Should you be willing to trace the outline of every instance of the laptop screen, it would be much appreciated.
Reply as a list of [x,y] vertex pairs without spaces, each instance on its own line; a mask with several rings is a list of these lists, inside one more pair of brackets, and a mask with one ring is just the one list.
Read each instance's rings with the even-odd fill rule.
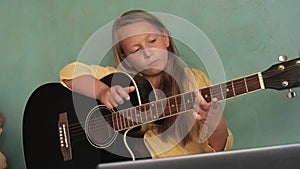
[[209,153],[193,155],[175,157],[171,157],[158,159],[151,159],[132,161],[109,163],[98,164],[96,169],[159,169],[202,169],[258,169],[300,169],[300,142],[299,144],[295,144],[274,146],[258,148],[254,148],[241,150],[235,150],[223,152]]

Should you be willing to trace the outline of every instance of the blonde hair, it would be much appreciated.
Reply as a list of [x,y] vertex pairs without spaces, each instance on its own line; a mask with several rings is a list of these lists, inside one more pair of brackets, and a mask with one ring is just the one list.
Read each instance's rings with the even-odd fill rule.
[[[186,73],[178,58],[178,51],[175,46],[173,40],[165,26],[162,23],[157,17],[145,11],[141,10],[132,10],[122,14],[120,18],[116,19],[113,25],[112,31],[113,45],[113,52],[117,65],[121,64],[123,60],[122,56],[124,53],[119,39],[118,30],[123,26],[143,21],[151,24],[158,30],[162,33],[166,33],[170,41],[170,44],[167,49],[170,55],[174,55],[176,57],[168,57],[168,63],[164,71],[159,88],[164,92],[167,97],[173,96],[182,92],[184,92],[179,90],[182,89],[186,91],[191,89],[186,86],[185,87],[183,83],[188,81],[185,75]],[[174,126],[173,130],[172,130],[167,135],[170,136],[174,136],[178,138],[184,138],[182,143],[186,143],[187,140],[191,139],[190,135],[183,131],[189,130],[192,127],[189,127],[191,124],[184,125],[184,123],[189,123],[186,117],[179,119],[185,120],[182,125],[178,126],[178,125]],[[159,129],[159,133],[165,132],[176,120],[177,116],[173,116],[163,120],[164,121],[160,121],[161,126]],[[121,68],[128,72],[131,72],[130,68],[125,66],[125,67],[121,66]],[[180,77],[180,80],[176,80],[172,77]],[[168,72],[172,72],[171,76]],[[179,84],[176,82],[182,82]]]

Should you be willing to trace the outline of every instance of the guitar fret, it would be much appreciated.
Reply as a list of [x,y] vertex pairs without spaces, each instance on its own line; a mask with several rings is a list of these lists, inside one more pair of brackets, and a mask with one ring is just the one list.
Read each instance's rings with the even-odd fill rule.
[[139,123],[138,117],[137,110],[135,107],[134,110],[135,114],[134,112],[135,116],[136,122],[138,125]]
[[183,96],[182,95],[178,95],[176,98],[177,112],[178,112],[182,111],[183,107],[182,109],[183,105],[182,107]]
[[211,86],[210,88],[211,94],[211,98],[217,98],[219,100],[223,100],[224,99],[222,95],[221,85],[214,85],[216,86]]
[[120,117],[120,119],[122,128],[121,129],[121,130],[125,128],[126,127],[125,124],[123,112],[121,112],[123,111],[119,112],[120,114],[121,119]]
[[220,87],[222,98],[222,99],[226,99],[228,95],[227,94],[229,90],[227,86],[227,83],[222,83],[221,85],[220,83]]
[[144,109],[143,113],[145,116],[145,121],[148,122],[148,116],[147,118],[148,115],[146,105],[144,105]]
[[176,113],[180,112],[179,111],[179,106],[178,108],[179,105],[177,99],[179,96],[175,96],[175,101]]
[[[167,106],[167,104],[163,104],[163,101],[165,101],[165,99],[163,99],[158,103],[160,103],[161,111],[160,110],[161,114],[157,114],[158,117],[160,117],[162,114],[162,117],[165,117],[166,115],[165,111],[166,107],[163,106]],[[160,111],[156,112],[158,113]]]
[[151,109],[155,112],[151,115],[153,115],[153,119],[157,119],[159,117],[158,112],[159,112],[158,105],[160,102],[154,102],[156,103],[152,103],[152,107],[155,107],[154,111],[153,109]]
[[171,111],[171,108],[169,103],[169,99],[164,99],[165,102],[164,106],[165,105],[164,109],[165,108],[163,112],[163,117],[169,116]]
[[168,97],[167,99],[168,103],[167,103],[169,111],[168,109],[168,113],[167,116],[171,115],[172,113],[172,111],[170,101]]
[[118,127],[116,119],[116,113],[114,113],[112,114],[112,118],[113,128],[116,130],[118,130]]
[[149,103],[149,121],[152,121],[153,119],[152,107],[153,103]]
[[135,126],[134,121],[132,113],[132,110],[134,109],[130,108],[129,110],[130,114],[130,120],[131,124],[129,125],[134,126],[134,124]]
[[248,88],[246,80],[246,78],[243,78],[245,86],[246,91],[248,94]]
[[235,87],[234,89],[233,81],[231,81],[231,85],[234,97],[235,95],[236,97]]
[[140,122],[143,123],[142,112],[141,113],[141,108],[142,107],[138,106],[138,117],[140,117]]
[[222,84],[219,85],[220,89],[222,98],[222,100],[225,99],[223,92],[222,85]]
[[122,116],[120,112],[119,113],[120,117],[119,121],[120,119],[120,125],[121,123],[120,127],[121,125],[121,130],[125,127],[123,125]]
[[126,117],[128,118],[126,118],[128,126],[128,127],[132,126],[130,124],[130,117],[128,113],[128,110],[125,110],[126,114]]
[[184,95],[185,97],[185,93],[182,97],[183,101],[184,109],[185,112],[187,110],[186,105],[186,101]]
[[238,79],[233,81],[234,91],[235,89],[235,95],[240,95],[246,93],[246,89],[245,87],[243,77],[242,79]]
[[158,113],[159,111],[158,112],[158,108],[157,104],[152,103],[154,104],[152,105],[155,105],[156,115],[153,115],[154,120],[155,119],[159,117]]
[[118,126],[118,130],[121,130],[122,126],[123,125],[119,122],[121,122],[120,119],[120,114],[121,113],[117,112],[117,120]]
[[128,124],[128,119],[127,121],[128,116],[126,116],[126,111],[123,111],[122,115],[123,113],[122,119],[123,117],[124,127],[125,128],[129,127]]
[[195,97],[193,93],[194,92],[190,92],[191,96],[191,103],[194,104],[194,97]]
[[150,115],[151,120],[155,120],[153,118],[153,113],[152,110],[153,112],[152,107],[154,104],[154,103],[150,103],[149,109]]

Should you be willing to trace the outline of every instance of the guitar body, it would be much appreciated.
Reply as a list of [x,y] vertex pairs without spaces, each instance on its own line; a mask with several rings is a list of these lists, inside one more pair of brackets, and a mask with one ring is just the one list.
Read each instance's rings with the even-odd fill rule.
[[[59,83],[47,83],[37,88],[30,97],[26,105],[23,118],[23,145],[26,165],[27,169],[85,169],[94,168],[97,164],[101,163],[119,161],[131,160],[130,155],[124,145],[122,132],[119,133],[112,144],[107,148],[100,148],[92,144],[85,133],[84,127],[86,123],[86,118],[91,110],[101,105],[100,101],[72,92]],[[110,86],[113,82],[125,87],[127,84],[136,86],[136,90],[130,94],[131,100],[117,109],[122,109],[127,107],[149,102],[149,95],[153,90],[151,84],[143,78],[136,78],[139,80],[133,80],[129,75],[121,73],[114,73],[100,80]],[[60,115],[64,114],[63,113],[67,115],[68,126],[70,129],[69,151],[72,159],[65,160],[61,149],[61,139],[58,126]],[[146,153],[140,157],[150,157],[147,151],[143,150]],[[120,154],[113,152],[123,152]]]

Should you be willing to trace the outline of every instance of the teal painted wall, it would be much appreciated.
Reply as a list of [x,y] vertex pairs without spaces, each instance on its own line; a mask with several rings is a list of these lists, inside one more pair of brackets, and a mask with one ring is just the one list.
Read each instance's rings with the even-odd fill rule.
[[[277,56],[283,54],[287,55],[291,58],[297,57],[300,46],[300,0],[218,0],[214,1],[208,0],[175,1],[169,0],[136,1],[132,0],[124,1],[84,1],[80,0],[58,1],[47,0],[43,1],[37,0],[0,0],[0,72],[1,76],[0,83],[0,111],[4,113],[6,120],[3,134],[0,138],[0,148],[8,157],[10,169],[25,169],[22,147],[22,123],[23,113],[26,102],[33,90],[45,82],[58,81],[58,73],[61,68],[71,61],[75,61],[82,47],[92,34],[100,28],[111,21],[121,13],[130,9],[140,8],[150,11],[168,13],[184,18],[192,23],[204,32],[214,45],[219,54],[224,67],[227,80],[239,77],[267,69],[271,65],[277,62]],[[227,101],[224,112],[235,138],[234,149],[241,149],[274,145],[296,143],[300,142],[300,128],[299,121],[300,117],[299,96],[291,100],[286,98],[287,91],[264,90],[233,99]],[[187,62],[197,67],[202,66],[193,58],[187,58]],[[192,54],[182,48],[184,55]],[[109,58],[106,63],[111,65],[112,61]],[[294,90],[300,94],[299,88]],[[190,32],[186,32],[187,37]]]

